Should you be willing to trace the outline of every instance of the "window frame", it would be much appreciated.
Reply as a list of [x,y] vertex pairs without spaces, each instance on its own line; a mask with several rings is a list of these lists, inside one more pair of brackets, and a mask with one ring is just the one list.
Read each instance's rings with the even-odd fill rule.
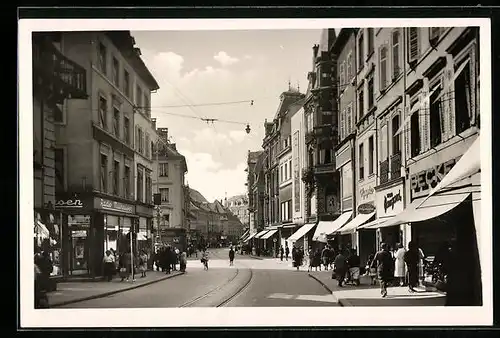
[[388,48],[386,44],[379,46],[379,91],[382,92],[386,90],[389,84],[388,73],[388,68],[389,70],[388,63]]
[[120,87],[120,62],[117,57],[113,56],[112,59],[112,81],[119,89]]
[[359,174],[359,179],[360,181],[364,180],[364,144],[365,143],[361,142],[358,147],[358,155],[359,169],[358,176]]
[[358,63],[359,71],[363,69],[364,68],[365,60],[364,41],[364,29],[360,27],[357,41],[358,59]]
[[[444,124],[443,126],[444,108],[443,96],[444,88],[444,73],[442,70],[440,73],[433,77],[429,84],[429,92],[432,92],[440,87],[440,91],[438,94],[434,93],[429,97],[429,131],[430,145],[433,149],[444,141],[443,132]],[[439,124],[439,132],[437,133],[439,136],[439,142],[435,143],[433,139],[433,132],[436,132],[433,126],[432,121],[436,118]],[[433,112],[434,103],[432,99],[436,94],[439,101],[438,116],[434,117]]]
[[113,105],[113,135],[119,139],[121,135],[120,130],[121,125],[120,124],[121,116],[121,112],[118,106],[117,105]]
[[[109,102],[107,98],[103,94],[99,94],[99,102],[98,100],[99,106],[98,110],[99,112],[99,124],[101,128],[107,131],[108,129],[108,116]],[[104,111],[102,108],[103,108],[103,103],[105,103],[104,107]]]
[[[109,157],[108,155],[101,152],[100,153],[100,191],[106,194],[108,193],[108,175]],[[104,158],[107,161],[103,161]]]
[[[419,31],[420,27],[410,27],[408,28],[407,29],[407,60],[410,65],[415,63],[419,60],[421,52],[421,45],[420,47],[421,41],[421,32]],[[416,54],[412,56],[412,41],[411,36],[412,32],[415,32],[416,36],[415,38],[416,48]]]
[[108,52],[107,47],[103,41],[99,41],[98,44],[97,48],[98,56],[98,61],[99,71],[106,76],[107,76],[107,60]]
[[370,176],[374,174],[374,168],[375,154],[374,137],[372,134],[368,139],[368,162],[369,160],[368,167],[368,176]]
[[120,186],[119,182],[120,176],[120,162],[114,159],[113,162],[113,194],[119,196],[120,192]]
[[[401,56],[400,58],[401,50],[401,32],[399,28],[395,28],[391,33],[391,44],[392,64],[392,68],[391,66],[392,74],[392,80],[394,81],[401,73]],[[398,39],[397,38],[397,43],[395,43],[394,34],[397,33]]]

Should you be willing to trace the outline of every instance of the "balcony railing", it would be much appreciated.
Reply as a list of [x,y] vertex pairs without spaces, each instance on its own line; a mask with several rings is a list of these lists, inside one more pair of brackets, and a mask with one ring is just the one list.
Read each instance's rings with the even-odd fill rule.
[[401,152],[397,152],[391,156],[391,164],[390,168],[391,174],[391,180],[401,177]]
[[380,162],[380,184],[382,184],[388,181],[389,179],[389,163],[388,159],[384,160],[385,161]]
[[41,76],[43,80],[55,85],[54,91],[57,90],[57,94],[63,93],[68,98],[84,99],[87,98],[86,85],[86,70],[81,66],[72,60],[63,55],[49,40],[44,37],[39,36],[34,38],[33,49],[33,68],[35,76]]

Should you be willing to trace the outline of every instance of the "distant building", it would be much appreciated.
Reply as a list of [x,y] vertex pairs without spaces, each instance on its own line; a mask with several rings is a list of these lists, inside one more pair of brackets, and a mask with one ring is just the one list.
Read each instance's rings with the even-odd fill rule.
[[238,195],[234,196],[224,199],[224,207],[230,210],[232,214],[236,216],[244,226],[248,226],[249,224],[248,200],[248,195]]

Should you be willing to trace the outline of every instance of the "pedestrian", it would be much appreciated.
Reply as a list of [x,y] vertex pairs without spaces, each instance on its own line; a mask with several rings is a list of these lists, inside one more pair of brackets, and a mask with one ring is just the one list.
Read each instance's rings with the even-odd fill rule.
[[180,256],[180,270],[181,272],[185,272],[186,271],[187,261],[187,256],[186,252],[182,252]]
[[208,270],[208,263],[209,259],[208,250],[204,249],[203,249],[201,261],[203,263],[204,269],[204,270]]
[[147,269],[148,268],[147,264],[148,260],[148,256],[145,250],[142,250],[140,255],[139,256],[139,269],[141,272],[141,278],[142,278],[146,277]]
[[419,262],[419,252],[415,242],[411,241],[409,243],[408,249],[405,253],[404,257],[404,261],[406,264],[408,275],[408,288],[409,292],[415,292],[414,287],[418,286],[419,280],[418,281],[419,273],[418,268]]
[[229,252],[229,256],[230,266],[234,266],[233,265],[235,254],[235,252],[232,246],[231,245]]
[[329,259],[329,252],[328,245],[326,245],[323,249],[321,253],[321,260],[325,269],[325,271],[328,271]]
[[335,257],[334,264],[334,269],[332,275],[332,279],[337,279],[339,288],[340,287],[342,287],[347,271],[348,267],[346,258],[342,251],[339,251],[338,255]]
[[406,270],[404,258],[406,251],[401,243],[397,243],[397,250],[395,254],[394,277],[399,280],[399,284],[401,287],[404,286],[405,282]]
[[170,246],[167,246],[164,250],[163,257],[164,267],[166,271],[166,274],[170,274],[171,272],[172,267],[171,258],[172,254],[172,250]]
[[115,260],[110,250],[106,250],[105,254],[103,258],[104,268],[103,267],[104,273],[104,277],[109,283],[112,279],[114,273],[115,267]]
[[387,284],[391,279],[393,275],[393,259],[388,246],[386,243],[381,243],[381,250],[376,253],[371,265],[372,269],[374,266],[377,270],[377,273],[381,289],[381,293],[382,297],[387,297]]
[[281,262],[282,260],[283,262],[284,254],[284,250],[283,246],[280,246],[279,253]]
[[288,261],[288,257],[290,253],[290,250],[287,243],[285,246],[285,255],[286,261]]
[[371,253],[368,257],[366,268],[368,274],[371,280],[370,279],[370,284],[373,285],[377,284],[376,283],[376,276],[377,276],[375,267],[372,267],[372,263],[374,259],[375,255],[374,253]]
[[319,267],[319,271],[321,271],[321,252],[319,248],[317,248],[315,252],[314,250],[313,257],[313,267],[314,267],[317,272]]
[[123,282],[124,280],[129,281],[131,270],[131,254],[127,251],[120,253],[119,260],[120,260],[119,264],[120,268],[120,273],[121,281]]
[[347,264],[349,269],[349,274],[351,281],[355,284],[353,285],[359,286],[360,284],[360,258],[357,254],[357,253],[356,249],[352,249],[350,255],[347,260]]
[[294,268],[295,266],[298,271],[299,269],[299,268],[302,262],[301,263],[300,254],[300,249],[296,247],[295,243],[292,249],[292,264]]

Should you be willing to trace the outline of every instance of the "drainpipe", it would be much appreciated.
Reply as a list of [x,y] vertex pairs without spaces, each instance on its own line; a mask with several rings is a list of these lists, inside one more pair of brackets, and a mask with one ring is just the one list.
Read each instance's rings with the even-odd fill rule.
[[[353,219],[356,215],[356,201],[357,203],[356,194],[356,150],[356,145],[355,141],[357,136],[357,130],[355,130],[351,142],[351,152],[352,190],[352,207]],[[353,119],[357,124],[358,110],[357,80],[358,68],[357,31],[354,30],[353,34],[354,36],[354,71],[355,75],[354,86],[354,102]],[[357,248],[357,254],[360,255],[359,241],[358,239]],[[359,239],[359,233],[357,238]]]
[[[407,128],[403,126],[403,150],[401,150],[401,153],[404,158],[404,165],[403,188],[404,193],[403,200],[403,208],[406,208],[409,202],[410,188],[407,182],[407,160],[409,155],[406,151],[408,147],[405,145],[411,140],[408,140],[408,132]],[[403,56],[402,60],[403,76],[403,98],[402,98],[404,117],[399,119],[403,123],[405,119],[406,103],[406,93],[405,93],[407,86],[406,58],[406,38],[407,30],[403,26],[403,36],[402,40],[403,44]],[[403,233],[406,244],[411,240],[411,224],[407,224],[404,229],[405,231]]]

